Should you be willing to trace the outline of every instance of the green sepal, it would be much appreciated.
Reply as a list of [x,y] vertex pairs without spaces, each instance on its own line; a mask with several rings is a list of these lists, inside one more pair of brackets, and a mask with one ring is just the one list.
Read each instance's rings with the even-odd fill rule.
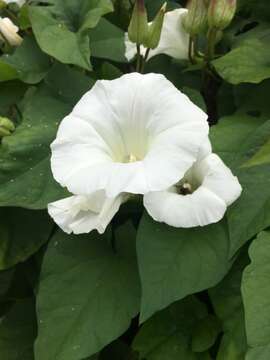
[[153,21],[149,26],[149,31],[147,39],[143,45],[147,48],[155,49],[159,44],[163,25],[165,12],[166,12],[167,3],[166,1],[160,9]]

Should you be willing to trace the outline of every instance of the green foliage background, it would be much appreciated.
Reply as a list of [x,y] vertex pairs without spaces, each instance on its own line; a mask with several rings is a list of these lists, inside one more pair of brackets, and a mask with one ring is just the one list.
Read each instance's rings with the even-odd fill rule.
[[[212,62],[218,85],[210,102],[217,110],[217,117],[210,133],[213,149],[236,174],[243,188],[243,195],[227,212],[226,218],[216,224],[194,229],[176,229],[154,222],[135,201],[125,204],[103,237],[94,233],[81,236],[66,235],[57,228],[47,214],[47,203],[64,197],[66,193],[53,179],[50,168],[50,144],[55,137],[58,124],[97,79],[113,79],[135,68],[125,60],[124,35],[130,19],[132,0],[46,0],[29,2],[20,9],[13,5],[9,7],[21,29],[24,39],[22,45],[9,54],[0,55],[0,115],[10,117],[16,125],[15,133],[2,139],[0,150],[0,360],[210,360],[270,360],[270,209],[270,9],[268,0],[239,0],[237,14],[217,48],[218,57]],[[202,88],[202,70],[160,54],[148,62],[145,71],[162,73],[199,106],[209,111],[209,98]],[[149,0],[145,3],[152,18],[162,1]],[[185,2],[169,1],[169,10],[182,6]]]

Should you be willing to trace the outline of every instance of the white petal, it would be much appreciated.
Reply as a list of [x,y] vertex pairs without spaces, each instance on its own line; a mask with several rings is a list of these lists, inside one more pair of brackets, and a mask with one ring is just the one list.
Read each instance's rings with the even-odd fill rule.
[[196,163],[202,160],[206,157],[212,153],[212,146],[210,141],[208,137],[207,138],[203,144],[201,146],[199,150]]
[[[182,60],[188,60],[188,51],[189,35],[185,31],[182,25],[183,18],[186,14],[188,10],[181,8],[166,13],[164,17],[164,21],[159,44],[157,48],[150,51],[148,59],[149,59],[159,54],[165,54],[175,59]],[[125,55],[128,61],[132,60],[135,56],[137,51],[136,49],[136,45],[130,42],[126,33],[125,42],[126,50]],[[142,45],[141,52],[144,56],[146,50]]]
[[137,48],[135,43],[134,43],[129,40],[128,33],[125,33],[125,39],[124,37],[125,47],[125,56],[128,61],[129,61],[133,60],[137,53]]
[[114,216],[118,211],[122,203],[127,200],[127,195],[122,194],[114,198],[106,198],[104,191],[100,191],[87,196],[72,196],[55,202],[48,205],[48,211],[50,215],[62,230],[68,233],[80,234],[89,232],[95,229],[101,234],[105,232],[106,228]]
[[182,24],[183,18],[186,14],[188,10],[183,8],[181,8],[166,13],[164,17],[164,22],[161,35],[160,42],[157,48],[150,51],[149,55],[149,59],[154,56],[160,54],[165,54],[175,59],[182,60],[188,59],[188,51],[189,35],[185,31]]
[[202,184],[202,186],[208,189],[214,193],[219,197],[224,200],[228,207],[230,205],[240,196],[242,190],[241,186],[236,176],[233,175],[231,171],[216,154],[210,154],[209,156],[194,165],[194,170],[195,175],[199,180]]
[[217,222],[224,216],[226,210],[226,206],[225,202],[207,189],[202,186],[193,193],[189,195],[180,195],[172,191],[156,192],[144,195],[144,205],[149,214],[153,217],[154,220],[165,223],[171,226],[178,227],[187,228],[206,225]]
[[[233,175],[231,171],[216,154],[211,154],[196,162],[193,166],[187,173],[185,177],[192,185],[196,184],[198,187],[192,194],[184,195],[178,194],[175,187],[170,188],[166,191],[149,193],[144,196],[144,204],[148,212],[156,221],[163,222],[176,227],[187,227],[202,226],[217,222],[222,219],[228,206],[234,202],[240,195],[242,190],[237,178]],[[209,143],[205,142],[201,149],[200,158],[205,155],[210,151]]]
[[[62,121],[56,139],[51,146],[52,150],[51,164],[54,177],[63,186],[67,186],[70,191],[75,194],[87,194],[104,189],[108,197],[114,197],[123,192],[144,194],[150,191],[158,191],[169,187],[179,180],[196,160],[200,146],[206,141],[208,132],[207,115],[196,106],[183,94],[172,85],[164,76],[156,74],[141,75],[133,72],[113,81],[98,81],[94,87],[78,103],[71,114]],[[128,162],[128,158],[137,158],[135,162]]]

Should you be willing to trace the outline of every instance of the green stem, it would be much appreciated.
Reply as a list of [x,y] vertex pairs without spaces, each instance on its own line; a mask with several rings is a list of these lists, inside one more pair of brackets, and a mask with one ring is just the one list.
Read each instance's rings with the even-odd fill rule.
[[149,48],[147,48],[144,58],[145,63],[147,60],[151,49]]
[[202,94],[204,98],[206,103],[208,116],[209,116],[208,120],[210,127],[218,122],[218,112],[217,101],[218,91],[221,83],[220,79],[216,78],[211,63],[215,56],[215,51],[217,31],[215,28],[209,30],[207,38],[208,42],[207,43],[207,48],[206,53],[204,58],[205,64],[204,70],[202,76]]
[[190,36],[189,39],[188,55],[189,60],[191,64],[195,64],[194,55],[194,37],[192,36]]
[[212,59],[213,59],[215,55],[215,51],[216,39],[217,32],[215,28],[213,28],[209,30],[208,37],[207,51],[206,56],[206,60],[208,64]]
[[149,47],[146,51],[145,55],[142,60],[141,67],[141,73],[144,73],[144,68],[149,55],[151,49]]
[[141,53],[140,46],[141,45],[137,44],[137,61],[136,68],[136,72],[140,72],[141,66]]

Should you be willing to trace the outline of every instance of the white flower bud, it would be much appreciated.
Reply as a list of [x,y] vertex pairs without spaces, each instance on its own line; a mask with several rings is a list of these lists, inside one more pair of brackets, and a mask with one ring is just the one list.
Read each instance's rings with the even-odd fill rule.
[[23,40],[20,35],[18,35],[19,28],[8,18],[1,18],[0,16],[0,33],[5,40],[12,46],[19,46]]
[[8,4],[12,3],[16,3],[19,7],[23,6],[26,1],[27,0],[0,0],[0,2]]

